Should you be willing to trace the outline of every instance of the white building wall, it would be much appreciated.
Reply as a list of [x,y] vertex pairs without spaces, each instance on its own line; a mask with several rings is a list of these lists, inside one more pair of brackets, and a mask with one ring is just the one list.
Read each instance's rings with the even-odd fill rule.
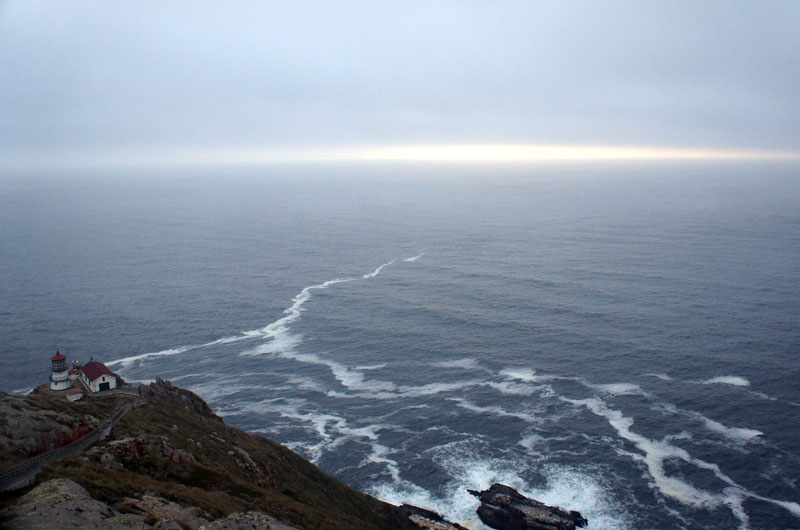
[[84,373],[83,377],[85,382],[89,389],[93,392],[100,392],[100,384],[105,383],[109,383],[109,389],[113,389],[117,387],[117,382],[116,377],[106,375],[102,375],[95,380],[90,382]]
[[67,370],[62,372],[51,372],[51,390],[65,390],[71,387]]

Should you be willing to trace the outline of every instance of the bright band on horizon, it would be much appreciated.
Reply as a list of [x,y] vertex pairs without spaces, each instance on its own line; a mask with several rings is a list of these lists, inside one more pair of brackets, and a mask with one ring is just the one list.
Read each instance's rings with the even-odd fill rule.
[[222,166],[253,166],[274,164],[346,162],[358,163],[365,162],[484,164],[521,164],[606,161],[759,161],[787,161],[800,160],[800,152],[772,150],[615,146],[516,144],[422,144],[420,145],[285,147],[243,146],[200,149],[196,148],[151,149],[147,148],[94,151],[73,150],[39,153],[15,161],[10,157],[0,157],[0,170],[81,169]]
[[367,160],[449,161],[503,162],[526,161],[635,160],[661,160],[745,159],[800,159],[800,153],[779,151],[720,149],[702,149],[646,147],[519,144],[499,145],[487,144],[465,145],[425,145],[366,148],[355,152],[354,159]]

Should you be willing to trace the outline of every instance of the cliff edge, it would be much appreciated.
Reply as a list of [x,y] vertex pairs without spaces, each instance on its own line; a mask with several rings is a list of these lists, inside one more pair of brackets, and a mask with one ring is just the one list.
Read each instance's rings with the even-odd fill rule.
[[347,487],[298,455],[275,442],[226,425],[199,396],[158,378],[153,384],[140,386],[139,396],[120,395],[69,402],[62,397],[36,393],[24,397],[0,393],[0,465],[3,469],[38,454],[66,445],[99,425],[130,401],[140,402],[114,427],[113,436],[80,453],[47,464],[38,472],[32,485],[0,495],[0,526],[11,528],[81,527],[86,528],[273,528],[279,530],[322,528],[331,529],[420,529],[403,510]]

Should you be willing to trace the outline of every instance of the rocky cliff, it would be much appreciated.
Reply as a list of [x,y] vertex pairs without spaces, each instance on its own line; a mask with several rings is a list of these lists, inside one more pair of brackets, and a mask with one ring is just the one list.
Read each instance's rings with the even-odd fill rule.
[[159,379],[154,384],[141,386],[139,396],[122,395],[69,402],[62,397],[40,393],[27,396],[0,395],[0,465],[5,468],[32,455],[63,445],[98,425],[128,400],[141,400],[141,405],[130,412],[117,424],[113,436],[82,453],[46,465],[27,489],[3,493],[0,526],[12,528],[52,528],[55,520],[63,522],[58,527],[109,528],[246,528],[419,529],[402,510],[349,488],[283,446],[224,424],[199,396]]
[[[0,489],[17,487],[32,477],[30,486],[0,494],[0,527],[14,529],[83,528],[123,529],[292,530],[301,529],[466,530],[435,513],[409,504],[396,507],[349,488],[288,449],[272,441],[226,425],[199,396],[158,378],[153,384],[140,386],[138,394],[129,390],[71,402],[44,389],[25,397],[0,393],[0,468]],[[487,525],[503,530],[572,530],[587,524],[578,512],[568,512],[525,497],[507,486],[495,484],[489,490],[472,493],[482,501],[477,515]],[[80,438],[79,442],[53,452],[62,458],[54,461],[51,451]],[[118,420],[111,436],[107,437],[111,418]],[[26,469],[23,482],[18,481],[19,469]],[[34,460],[38,464],[32,472],[28,465]]]

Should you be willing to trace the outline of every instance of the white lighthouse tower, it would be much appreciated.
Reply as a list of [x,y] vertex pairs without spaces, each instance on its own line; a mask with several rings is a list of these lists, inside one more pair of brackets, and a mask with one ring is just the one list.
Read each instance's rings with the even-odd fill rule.
[[52,390],[65,390],[71,387],[71,383],[69,380],[69,375],[66,360],[66,356],[57,351],[56,355],[51,358],[52,366],[52,372],[50,378]]

